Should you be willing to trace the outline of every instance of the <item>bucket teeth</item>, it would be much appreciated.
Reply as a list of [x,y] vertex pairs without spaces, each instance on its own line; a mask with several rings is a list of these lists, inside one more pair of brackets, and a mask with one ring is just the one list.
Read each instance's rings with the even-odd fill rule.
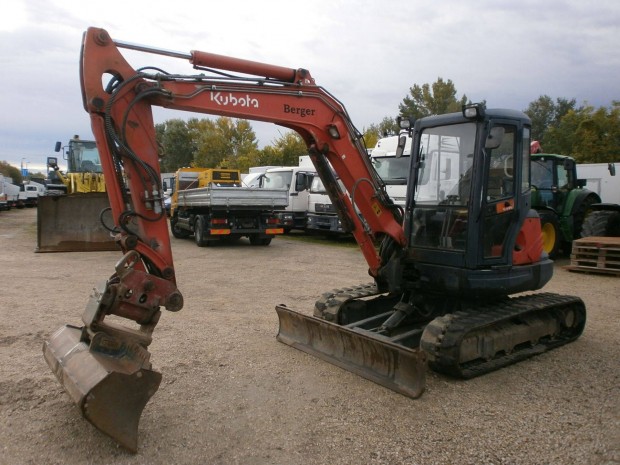
[[96,427],[132,452],[137,452],[137,436],[139,420],[143,410],[151,397],[157,390],[161,381],[161,374],[151,369],[147,350],[137,344],[111,337],[103,333],[96,333],[88,344],[82,340],[83,329],[68,325],[59,329],[43,346],[44,357],[61,384],[79,408],[82,415]]

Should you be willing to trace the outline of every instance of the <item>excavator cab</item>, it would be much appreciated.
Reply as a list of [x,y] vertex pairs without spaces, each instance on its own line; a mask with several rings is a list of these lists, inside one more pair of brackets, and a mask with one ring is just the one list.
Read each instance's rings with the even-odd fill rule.
[[[404,394],[415,398],[417,383],[425,375],[419,364],[426,359],[434,370],[456,377],[468,378],[488,372],[573,340],[580,335],[585,323],[585,307],[578,297],[537,294],[512,298],[513,294],[541,289],[553,276],[553,263],[543,251],[539,216],[530,206],[529,152],[530,120],[524,113],[508,110],[487,110],[481,104],[464,107],[462,113],[433,116],[416,121],[410,132],[413,142],[411,170],[403,226],[407,243],[400,247],[390,238],[384,238],[380,248],[382,266],[374,285],[338,290],[326,294],[316,303],[315,316],[326,321],[319,330],[317,322],[297,323],[293,336],[289,336],[288,316],[280,317],[287,343],[315,355],[319,347],[322,358],[350,369],[342,360],[352,359],[357,373]],[[347,335],[332,336],[337,330],[329,322],[336,322]]]
[[[424,276],[427,289],[457,294],[470,293],[478,295],[507,295],[522,291],[541,288],[552,276],[552,261],[541,258],[540,234],[534,229],[535,215],[529,208],[529,120],[520,112],[511,113],[504,110],[482,110],[482,107],[473,107],[479,110],[472,118],[458,113],[425,118],[416,123],[414,171],[416,182],[410,186],[405,227],[409,243],[407,258],[413,268]],[[493,270],[494,280],[488,280],[489,270]]]

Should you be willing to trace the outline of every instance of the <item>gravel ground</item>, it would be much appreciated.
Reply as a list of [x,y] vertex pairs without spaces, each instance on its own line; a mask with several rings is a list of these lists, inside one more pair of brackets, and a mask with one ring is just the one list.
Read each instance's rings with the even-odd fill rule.
[[0,464],[304,464],[620,464],[620,382],[619,305],[620,277],[568,272],[561,267],[568,261],[557,262],[554,279],[544,290],[583,297],[589,312],[585,334],[572,344],[477,379],[458,381],[428,372],[426,393],[415,401],[275,341],[277,318],[274,308],[279,303],[310,313],[317,297],[326,290],[369,281],[363,258],[355,246],[301,242],[289,237],[278,238],[268,247],[251,247],[248,242],[200,249],[191,241],[173,240],[178,282],[187,304],[181,312],[163,314],[150,349],[155,367],[163,373],[162,386],[145,409],[140,424],[138,454],[131,455],[85,421],[46,366],[41,349],[44,340],[65,323],[77,324],[93,285],[110,276],[119,252],[36,254],[36,210],[26,209],[0,212],[0,252],[3,287],[0,302]]

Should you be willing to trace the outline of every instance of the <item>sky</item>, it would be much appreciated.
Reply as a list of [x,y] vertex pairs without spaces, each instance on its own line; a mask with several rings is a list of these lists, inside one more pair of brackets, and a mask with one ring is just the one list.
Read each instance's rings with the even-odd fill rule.
[[[413,85],[433,84],[439,77],[454,82],[458,99],[464,94],[473,102],[485,100],[489,108],[509,108],[523,110],[542,95],[576,100],[578,105],[607,106],[620,97],[620,3],[616,0],[524,0],[516,3],[498,0],[403,0],[316,0],[301,3],[288,0],[237,0],[233,1],[181,0],[174,2],[158,0],[96,0],[80,2],[73,0],[12,0],[3,4],[0,20],[0,161],[43,171],[47,156],[54,156],[55,141],[66,143],[75,134],[91,140],[90,119],[82,107],[79,77],[79,57],[82,34],[89,27],[104,27],[113,39],[186,53],[199,50],[282,66],[309,69],[314,79],[344,104],[359,131],[398,114],[398,107]],[[134,68],[146,65],[162,67],[168,71],[190,74],[194,71],[188,61],[123,50],[126,58]],[[269,145],[288,130],[271,124],[252,122],[260,147]],[[202,117],[206,115],[154,110],[155,124],[174,118]]]

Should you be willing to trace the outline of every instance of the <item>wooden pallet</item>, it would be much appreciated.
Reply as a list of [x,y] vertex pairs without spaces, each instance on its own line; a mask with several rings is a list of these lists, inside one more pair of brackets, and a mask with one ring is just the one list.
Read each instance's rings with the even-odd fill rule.
[[589,237],[575,240],[572,242],[571,264],[563,268],[571,271],[590,272],[608,274],[620,276],[620,237]]

